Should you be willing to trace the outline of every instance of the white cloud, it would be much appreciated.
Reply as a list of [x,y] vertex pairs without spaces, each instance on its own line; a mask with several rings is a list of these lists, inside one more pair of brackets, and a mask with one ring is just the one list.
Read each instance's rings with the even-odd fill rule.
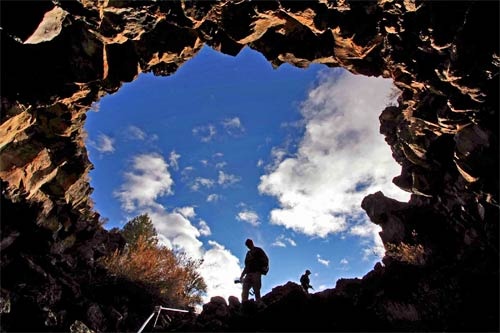
[[200,235],[207,236],[211,235],[211,230],[207,223],[203,220],[200,220],[198,224],[199,228]]
[[297,246],[296,242],[291,238],[284,236],[286,235],[280,234],[282,235],[279,235],[271,245],[271,246],[280,247],[287,247],[287,243],[292,246]]
[[296,246],[297,246],[296,242],[294,240],[290,238],[285,238],[285,239],[290,245],[295,247]]
[[222,120],[222,124],[227,133],[232,136],[237,136],[243,134],[245,130],[238,116],[233,118],[229,118]]
[[318,253],[317,255],[317,259],[318,263],[319,263],[327,267],[329,266],[330,261],[322,258],[321,257]]
[[93,102],[88,110],[88,111],[93,112],[94,112],[98,113],[100,110],[100,103],[96,102]]
[[215,166],[216,169],[220,169],[224,168],[227,164],[227,162],[218,162],[220,163],[216,163]]
[[286,245],[282,240],[278,239],[277,239],[270,245],[276,247],[281,247],[285,248],[286,246]]
[[190,206],[186,206],[184,207],[179,207],[174,209],[174,212],[178,213],[185,217],[186,218],[192,218],[196,216],[196,214],[194,209],[195,208]]
[[212,247],[206,251],[203,257],[203,262],[200,268],[200,272],[207,284],[207,295],[204,299],[204,302],[208,302],[212,296],[222,296],[227,300],[229,296],[235,296],[241,299],[241,284],[235,284],[234,280],[240,277],[242,269],[240,266],[238,258],[222,245],[214,241],[209,241],[208,244]]
[[192,131],[193,135],[199,138],[201,142],[210,142],[216,134],[216,130],[214,126],[210,124],[209,125],[203,126],[199,126],[192,129]]
[[181,155],[176,153],[174,149],[173,151],[171,151],[169,158],[170,165],[174,170],[178,170],[179,168],[178,161],[181,156]]
[[241,179],[241,178],[235,175],[229,174],[226,173],[220,170],[219,169],[218,179],[217,181],[219,185],[226,186],[239,182]]
[[[289,154],[286,148],[282,147],[273,147],[271,150],[271,160],[270,164],[265,166],[265,168],[266,172],[271,173],[276,170],[279,166],[280,164],[285,158]],[[262,182],[262,177],[261,179],[261,184]]]
[[[188,207],[178,208],[171,212],[167,211],[162,205],[159,204],[143,209],[150,216],[163,244],[170,248],[183,250],[191,257],[195,259],[201,259],[203,255],[202,242],[197,239],[201,235],[199,229],[193,226],[189,218],[193,216],[190,211],[194,211],[193,207]],[[184,214],[189,216],[182,215]]]
[[342,258],[340,261],[340,264],[343,265],[347,265],[349,262],[346,258]]
[[107,135],[100,133],[97,138],[97,142],[89,140],[89,144],[92,146],[97,150],[102,153],[112,153],[115,151],[114,144],[114,139]]
[[139,127],[134,125],[131,125],[127,127],[126,133],[127,137],[134,140],[138,140],[143,141],[147,140],[151,142],[159,139],[158,135],[154,134],[149,134]]
[[[406,202],[410,196],[392,184],[392,178],[400,173],[400,166],[393,160],[390,149],[379,132],[379,115],[389,102],[388,96],[391,90],[392,84],[390,80],[357,76],[347,73],[336,77],[322,74],[319,85],[310,91],[307,100],[301,105],[301,111],[305,121],[305,132],[293,157],[284,148],[273,148],[271,170],[261,177],[259,188],[261,193],[277,197],[281,206],[271,211],[270,222],[310,236],[325,237],[330,234],[350,230],[356,222],[368,220],[360,205],[362,200],[366,195],[381,190],[388,196]],[[376,244],[378,236],[374,232],[362,235],[369,238]]]
[[333,288],[335,286],[330,286],[323,284],[319,286],[316,290],[316,292],[324,291],[324,290]]
[[209,202],[217,202],[219,199],[219,195],[214,193],[213,193],[209,195],[208,194],[206,201]]
[[240,212],[239,212],[237,216],[236,215],[237,220],[243,221],[248,223],[253,226],[258,226],[260,223],[258,214],[254,211],[250,210],[244,210]]
[[145,140],[146,138],[146,134],[143,130],[136,126],[132,125],[131,124],[128,128],[128,133],[131,138],[139,140]]
[[224,156],[224,154],[220,152],[216,152],[218,153],[214,153],[213,156],[215,158],[219,158],[220,156],[220,158]]
[[257,167],[262,167],[264,165],[264,161],[261,159],[259,159],[257,163]]
[[183,176],[188,176],[190,172],[194,171],[194,167],[192,166],[188,166],[184,168],[183,168],[182,172],[181,172]]
[[381,258],[385,255],[385,249],[382,241],[378,233],[382,230],[380,226],[365,220],[361,223],[354,225],[349,231],[350,234],[364,238],[373,240],[369,242],[366,241],[362,242],[363,248],[363,260],[368,260],[372,257]]
[[132,162],[132,170],[124,174],[125,181],[122,185],[119,190],[113,193],[121,202],[123,209],[130,212],[140,207],[155,206],[157,198],[164,195],[169,195],[173,194],[172,188],[173,182],[166,163],[162,156],[154,153],[143,154],[133,157]]
[[192,183],[190,188],[194,191],[198,191],[201,187],[210,188],[215,184],[214,180],[213,180],[206,178],[201,177],[197,177]]

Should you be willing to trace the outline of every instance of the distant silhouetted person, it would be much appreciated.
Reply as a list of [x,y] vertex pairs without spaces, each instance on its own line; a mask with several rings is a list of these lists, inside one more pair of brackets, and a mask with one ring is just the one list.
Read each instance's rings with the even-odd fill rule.
[[309,274],[310,276],[311,272],[308,270],[306,270],[304,274],[300,277],[300,281],[301,285],[306,293],[308,293],[308,289],[314,289],[310,284]]
[[242,284],[242,303],[248,300],[250,288],[254,289],[253,290],[256,301],[260,301],[261,275],[266,275],[269,269],[269,261],[265,252],[261,248],[254,246],[252,239],[246,239],[245,244],[249,250],[246,255],[245,260],[245,267],[240,277]]

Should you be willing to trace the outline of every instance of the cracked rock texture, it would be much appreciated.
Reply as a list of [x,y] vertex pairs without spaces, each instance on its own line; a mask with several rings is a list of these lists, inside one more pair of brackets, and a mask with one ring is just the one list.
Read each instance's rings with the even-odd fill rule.
[[96,262],[102,256],[124,245],[119,235],[103,230],[90,199],[88,172],[92,167],[85,148],[83,127],[87,111],[101,96],[118,91],[122,83],[134,80],[141,71],[170,76],[206,44],[223,53],[235,56],[245,45],[259,51],[276,67],[286,62],[302,68],[315,63],[342,67],[356,74],[389,77],[402,92],[398,105],[381,110],[379,127],[402,170],[393,183],[414,194],[408,203],[400,203],[376,192],[361,202],[372,221],[382,227],[381,236],[387,251],[382,263],[361,279],[339,279],[336,288],[306,297],[292,283],[277,287],[263,299],[266,307],[240,307],[217,298],[205,306],[204,313],[179,327],[185,330],[291,330],[295,331],[368,330],[499,331],[499,161],[499,3],[495,1],[324,1],[136,1],[117,0],[41,1],[31,2],[1,1],[1,80],[0,173],[2,187],[1,208],[1,282],[0,305],[2,331],[136,331],[158,301],[141,286],[109,277]]

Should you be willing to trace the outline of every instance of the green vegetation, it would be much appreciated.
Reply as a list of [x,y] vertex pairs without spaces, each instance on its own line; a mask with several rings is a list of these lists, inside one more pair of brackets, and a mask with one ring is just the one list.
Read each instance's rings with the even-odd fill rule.
[[157,236],[157,232],[155,228],[151,219],[148,214],[142,214],[134,218],[125,224],[123,228],[120,232],[125,239],[128,245],[132,247],[136,246],[140,238],[142,237],[144,242],[145,242],[149,245],[153,246],[157,245],[158,241]]

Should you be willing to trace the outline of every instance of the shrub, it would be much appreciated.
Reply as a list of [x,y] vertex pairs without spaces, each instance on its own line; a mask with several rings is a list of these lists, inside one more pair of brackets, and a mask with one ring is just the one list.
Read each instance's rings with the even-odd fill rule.
[[121,251],[116,251],[110,256],[103,258],[102,263],[108,269],[110,273],[127,278],[133,281],[142,282],[164,297],[170,306],[184,307],[197,305],[201,303],[201,297],[206,290],[206,285],[202,278],[197,271],[201,263],[200,261],[193,260],[181,253],[176,253],[166,247],[153,245],[148,240],[144,235],[140,235],[135,242],[134,246],[130,246]]
[[402,242],[398,244],[390,243],[385,244],[386,251],[386,255],[396,260],[404,262],[415,265],[424,265],[426,261],[426,252],[424,248],[421,244],[417,244],[413,245]]

